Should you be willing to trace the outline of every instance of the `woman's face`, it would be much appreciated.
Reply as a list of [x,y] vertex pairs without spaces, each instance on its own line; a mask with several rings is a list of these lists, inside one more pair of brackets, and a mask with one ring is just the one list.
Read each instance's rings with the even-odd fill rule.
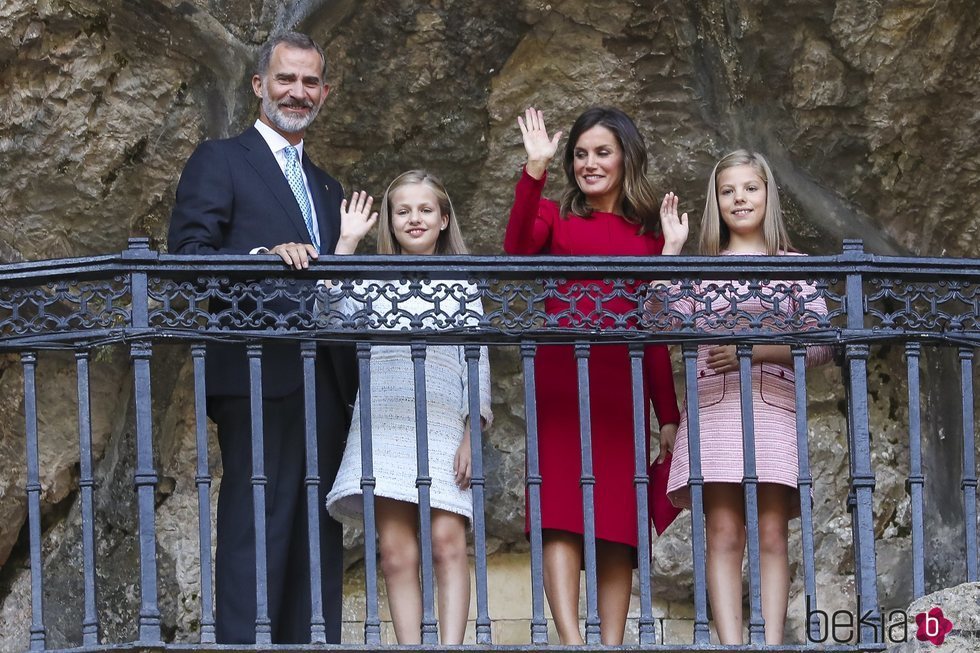
[[575,179],[578,186],[588,199],[590,206],[597,210],[611,212],[617,210],[622,189],[624,170],[623,152],[614,133],[603,125],[596,125],[583,132],[576,143],[573,152],[573,170]]
[[400,187],[390,194],[391,228],[395,239],[401,247],[403,253],[417,255],[434,254],[441,230],[448,226],[448,215],[441,215],[438,199],[433,191],[424,184],[412,183]]

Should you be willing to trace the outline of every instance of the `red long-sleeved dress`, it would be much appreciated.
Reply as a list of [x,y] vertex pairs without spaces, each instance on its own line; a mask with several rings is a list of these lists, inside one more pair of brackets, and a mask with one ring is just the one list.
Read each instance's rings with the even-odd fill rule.
[[[627,345],[595,345],[590,352],[589,371],[596,535],[599,539],[637,547],[637,534],[631,373]],[[576,364],[572,345],[540,345],[535,358],[535,373],[543,528],[583,534],[583,510],[580,484],[581,455]],[[546,178],[536,180],[524,171],[518,183],[503,246],[508,254],[540,254],[594,256],[651,256],[661,254],[664,238],[650,234],[638,235],[638,226],[613,213],[593,212],[590,218],[575,216],[560,218],[558,204],[541,197]],[[678,423],[679,415],[667,346],[647,346],[643,358],[643,377],[646,402],[652,401],[660,425]],[[637,309],[637,300],[626,297],[606,297],[602,302],[602,310],[625,313]],[[545,299],[545,311],[554,315],[569,309],[568,302],[555,296]],[[596,304],[585,294],[577,300],[576,309],[587,315]],[[598,289],[611,290],[611,286],[600,281],[591,281]],[[640,284],[625,288],[629,295]],[[649,452],[649,423],[646,438]]]

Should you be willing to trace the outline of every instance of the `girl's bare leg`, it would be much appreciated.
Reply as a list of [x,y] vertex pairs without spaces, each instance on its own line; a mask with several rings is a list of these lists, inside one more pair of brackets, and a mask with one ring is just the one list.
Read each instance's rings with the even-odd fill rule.
[[454,645],[462,643],[469,611],[470,593],[470,575],[466,544],[466,519],[461,515],[448,511],[432,509],[432,541],[433,561],[438,593],[438,612],[442,645]]
[[377,496],[375,505],[382,573],[385,581],[390,611],[398,644],[421,644],[422,601],[419,574],[420,556],[417,531],[418,509],[415,504]]
[[720,642],[725,645],[742,644],[742,578],[741,569],[746,540],[743,493],[740,485],[729,483],[705,483],[704,488],[704,504],[706,519],[707,549],[706,566],[708,591],[713,617]]
[[761,483],[759,487],[759,519],[762,609],[765,622],[765,638],[767,644],[781,644],[783,639],[790,584],[788,557],[788,526],[790,510],[794,495],[792,488],[774,483]]

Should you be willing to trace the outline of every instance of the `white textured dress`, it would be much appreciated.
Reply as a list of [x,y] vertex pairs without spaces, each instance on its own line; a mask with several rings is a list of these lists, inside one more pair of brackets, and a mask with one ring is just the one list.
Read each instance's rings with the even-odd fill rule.
[[[418,504],[414,369],[409,345],[378,344],[372,347],[370,366],[372,457],[376,496]],[[468,376],[463,345],[431,345],[426,348],[425,365],[428,435],[428,462],[431,479],[430,502],[432,507],[460,514],[472,520],[471,490],[460,490],[455,483],[453,467],[455,455],[463,437],[465,421],[469,415]],[[339,309],[357,323],[371,323],[376,329],[409,330],[420,323],[426,328],[450,328],[474,323],[483,312],[476,287],[468,282],[440,280],[422,283],[420,288],[411,291],[408,283],[395,281],[355,283],[351,297],[341,299]],[[327,509],[333,517],[344,522],[360,524],[363,512],[361,451],[360,394],[355,403],[353,419],[340,468],[333,486],[326,499]],[[479,364],[480,413],[487,427],[491,422],[488,352],[481,346]]]

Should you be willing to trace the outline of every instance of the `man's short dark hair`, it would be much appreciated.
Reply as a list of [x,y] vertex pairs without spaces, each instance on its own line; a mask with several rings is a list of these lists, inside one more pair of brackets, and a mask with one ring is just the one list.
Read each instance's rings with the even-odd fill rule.
[[320,56],[322,62],[321,81],[326,75],[326,62],[324,53],[321,47],[308,35],[292,31],[274,33],[263,45],[260,51],[255,72],[259,77],[264,77],[269,67],[272,54],[276,46],[283,44],[295,48],[307,50],[315,50]]

